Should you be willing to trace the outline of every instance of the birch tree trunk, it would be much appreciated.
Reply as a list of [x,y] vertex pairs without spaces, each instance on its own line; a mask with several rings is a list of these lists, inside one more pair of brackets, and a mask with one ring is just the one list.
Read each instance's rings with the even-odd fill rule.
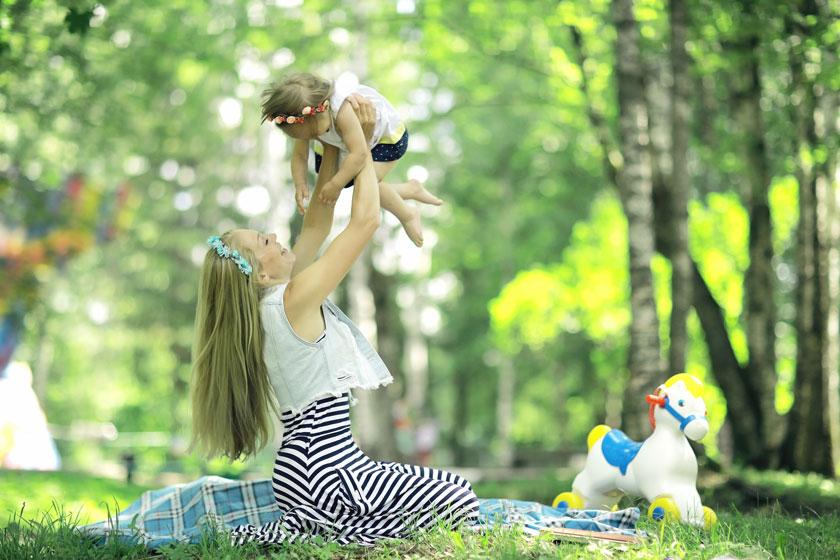
[[831,453],[834,476],[840,476],[840,188],[836,158],[838,146],[837,129],[837,94],[833,92],[825,92],[819,113],[823,131],[817,131],[827,148],[827,158],[822,171],[817,178],[819,192],[825,192],[826,214],[827,258],[826,262],[828,311],[826,328],[825,383],[827,424],[829,428]]
[[644,432],[647,407],[644,400],[645,393],[663,381],[663,366],[660,354],[659,326],[654,297],[652,272],[650,266],[654,251],[654,244],[651,165],[649,150],[648,123],[638,32],[634,17],[632,0],[612,0],[613,21],[617,31],[616,52],[618,88],[620,144],[623,162],[618,171],[618,184],[623,207],[628,221],[629,256],[632,312],[629,357],[629,381],[626,386],[623,410],[622,427],[633,437],[641,437]]
[[[724,394],[730,408],[740,410],[738,415],[729,415],[721,433],[728,435],[734,445],[726,446],[725,463],[733,459],[749,465],[754,458],[763,456],[763,450],[754,436],[758,425],[758,411],[753,410],[754,401],[744,382],[746,372],[737,359],[728,336],[722,308],[714,298],[699,270],[688,252],[687,239],[687,203],[689,197],[687,161],[674,163],[672,152],[674,142],[679,143],[680,132],[663,125],[662,120],[680,123],[679,116],[674,120],[676,85],[672,87],[669,97],[661,82],[668,81],[660,77],[665,74],[660,68],[647,83],[653,164],[653,194],[655,246],[657,250],[671,259],[675,275],[678,270],[677,261],[681,252],[689,267],[690,286],[686,289],[673,286],[676,277],[672,277],[672,298],[687,293],[695,309],[705,336],[711,363],[711,373]],[[716,109],[708,85],[698,81],[698,111],[706,115],[713,114]],[[707,119],[700,119],[697,132],[701,145],[711,145],[713,135]],[[679,178],[671,179],[673,173],[684,173],[686,184],[684,202],[675,202],[680,198],[675,191]],[[675,209],[678,205],[684,210],[685,241],[680,241],[676,232],[678,219]],[[709,170],[704,166],[700,179],[706,191],[716,189],[711,185]],[[680,87],[679,102],[688,102],[688,93]],[[672,116],[668,119],[660,107],[671,104]],[[687,120],[675,127],[681,129],[686,136],[689,132]],[[676,372],[680,364],[672,360],[670,373]],[[683,156],[688,158],[686,138]],[[674,171],[674,165],[684,168]]]
[[688,203],[690,196],[690,183],[687,162],[690,110],[689,100],[690,88],[689,63],[685,45],[687,38],[687,9],[684,0],[670,0],[669,10],[671,22],[671,67],[673,79],[671,94],[671,209],[673,224],[673,244],[670,256],[672,267],[671,295],[672,307],[670,322],[669,374],[686,370],[687,320],[692,300],[692,286],[693,282],[692,267],[688,244]]
[[[825,341],[826,349],[824,358],[826,403],[825,409],[830,438],[830,452],[834,477],[840,476],[840,176],[838,176],[837,155],[840,144],[838,136],[838,91],[821,87],[817,94],[817,108],[815,119],[817,139],[826,150],[826,160],[817,172],[817,189],[825,208],[825,222],[821,229],[824,233],[828,249],[826,253],[827,318]],[[836,21],[840,13],[840,6],[827,0],[817,0],[818,23]],[[835,68],[837,63],[837,52],[827,49],[822,52],[826,67]]]
[[745,312],[747,341],[749,349],[749,361],[744,379],[748,390],[756,404],[758,436],[763,451],[760,456],[752,459],[756,467],[772,467],[783,433],[782,419],[775,410],[776,361],[775,342],[776,314],[774,300],[775,279],[773,269],[772,227],[768,199],[770,176],[763,118],[760,102],[762,94],[758,56],[759,39],[754,30],[754,22],[749,21],[744,25],[749,27],[743,40],[732,54],[742,61],[734,76],[736,81],[735,98],[736,121],[744,137],[745,157],[745,196],[749,214],[749,251],[750,263],[745,276]]
[[786,435],[780,458],[783,467],[793,470],[813,471],[829,475],[833,473],[830,445],[826,445],[831,439],[826,412],[828,400],[825,381],[828,376],[826,367],[830,358],[827,347],[828,321],[828,243],[829,226],[827,222],[828,190],[823,180],[818,190],[817,171],[811,156],[818,144],[814,115],[816,107],[813,84],[804,72],[803,44],[809,33],[805,26],[805,16],[816,14],[816,6],[807,0],[799,5],[801,12],[788,18],[787,27],[790,34],[791,102],[792,119],[796,133],[793,145],[796,164],[796,175],[799,186],[799,222],[797,228],[797,264],[796,311],[797,359],[793,406],[790,411]]
[[[388,391],[382,388],[372,391],[357,391],[353,394],[359,399],[355,409],[355,417],[359,419],[354,428],[357,432],[360,446],[374,458],[385,459],[395,456],[397,450],[393,417],[393,406]],[[346,281],[350,316],[374,347],[378,349],[377,336],[376,310],[373,293],[370,286],[372,265],[369,248],[353,265]],[[355,48],[349,52],[350,60],[349,68],[362,82],[367,74],[367,44],[366,40],[371,11],[371,3],[366,0],[359,0],[350,7],[353,26],[357,31]]]
[[[763,442],[756,437],[761,423],[761,411],[754,392],[748,383],[746,369],[738,361],[728,334],[721,305],[716,301],[696,264],[692,261],[692,302],[701,324],[709,352],[712,373],[716,382],[723,392],[730,410],[738,410],[738,414],[729,414],[724,432],[731,432],[733,461],[748,465],[756,465],[765,460]],[[587,56],[579,30],[570,26],[577,61],[582,73],[582,90],[587,102],[587,113],[601,147],[606,178],[620,191],[617,177],[622,158],[611,137],[604,116],[594,103],[589,93],[586,65]],[[670,247],[673,241],[670,234],[671,207],[670,190],[663,186],[652,197],[656,219],[654,231],[656,248],[665,255],[670,254]],[[703,111],[714,111],[715,107],[710,84],[703,82],[700,103]],[[701,122],[698,132],[701,143],[710,144],[713,139],[712,129]],[[704,176],[706,190],[717,190],[716,186],[708,183],[710,176],[707,172]]]

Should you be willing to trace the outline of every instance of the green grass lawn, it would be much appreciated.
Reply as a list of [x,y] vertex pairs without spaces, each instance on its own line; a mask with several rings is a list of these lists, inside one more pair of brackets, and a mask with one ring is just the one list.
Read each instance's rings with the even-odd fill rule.
[[122,510],[138,498],[142,493],[150,488],[127,484],[121,481],[72,472],[49,472],[0,470],[0,527],[6,526],[10,512],[19,512],[23,506],[25,518],[51,510],[53,500],[58,500],[67,513],[78,513],[80,525],[106,519],[108,507],[113,512],[116,504]]
[[[344,558],[442,557],[463,558],[659,558],[712,558],[721,555],[749,558],[834,558],[840,546],[840,485],[836,481],[781,473],[741,472],[735,477],[711,477],[703,500],[717,510],[721,521],[714,531],[707,532],[678,524],[663,525],[643,520],[640,527],[651,535],[643,545],[627,546],[563,543],[531,538],[516,531],[496,530],[486,535],[440,527],[409,540],[382,544],[372,549],[327,544],[286,546],[260,551],[255,547],[229,548],[223,535],[210,535],[201,545],[179,545],[152,552],[138,546],[113,543],[102,549],[81,537],[73,527],[106,518],[108,509],[125,508],[147,488],[80,474],[0,471],[0,559],[29,557],[96,558]],[[570,483],[550,470],[535,479],[475,483],[479,497],[502,497],[547,502]],[[25,501],[23,519],[17,513]]]

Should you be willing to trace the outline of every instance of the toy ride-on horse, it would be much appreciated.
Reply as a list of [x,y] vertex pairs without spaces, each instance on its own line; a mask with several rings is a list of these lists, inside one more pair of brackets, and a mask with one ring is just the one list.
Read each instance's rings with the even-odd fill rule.
[[649,419],[654,431],[646,440],[640,443],[630,439],[620,430],[600,425],[591,430],[587,439],[589,449],[584,469],[574,479],[572,491],[559,494],[554,500],[553,507],[612,509],[624,494],[644,497],[651,503],[647,514],[655,520],[674,519],[709,528],[716,523],[717,517],[711,508],[702,506],[696,487],[698,467],[695,455],[686,438],[698,441],[705,436],[709,428],[705,403],[702,397],[703,383],[692,375],[681,373],[673,376],[645,399],[650,404]]

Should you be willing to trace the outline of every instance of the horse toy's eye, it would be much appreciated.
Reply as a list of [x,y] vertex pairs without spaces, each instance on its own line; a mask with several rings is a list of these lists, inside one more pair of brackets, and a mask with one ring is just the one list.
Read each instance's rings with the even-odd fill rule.
[[681,407],[684,407],[685,405],[685,401],[681,399],[678,401],[678,405]]

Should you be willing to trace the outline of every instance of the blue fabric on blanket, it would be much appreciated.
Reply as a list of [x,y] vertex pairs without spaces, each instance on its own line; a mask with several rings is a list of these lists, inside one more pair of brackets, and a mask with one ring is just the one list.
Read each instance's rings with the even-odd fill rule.
[[[270,480],[243,481],[231,480],[215,476],[205,476],[192,482],[146,492],[136,501],[112,520],[91,524],[81,528],[103,541],[110,537],[132,542],[139,542],[150,548],[157,548],[170,543],[199,542],[203,532],[209,528],[228,529],[245,524],[260,525],[281,519],[282,513],[275,503]],[[637,535],[635,528],[639,513],[638,507],[611,512],[594,510],[568,510],[564,508],[554,508],[534,502],[502,499],[480,499],[479,521],[471,529],[480,530],[499,525],[520,526],[527,532],[534,533],[545,527],[560,527]]]
[[603,532],[621,533],[627,535],[644,536],[643,532],[636,532],[636,524],[641,511],[635,507],[615,511],[593,510],[575,510],[564,507],[555,508],[535,502],[504,499],[479,499],[480,505],[478,528],[490,527],[496,525],[514,526],[519,524],[526,533],[536,534],[542,529],[556,527]]

